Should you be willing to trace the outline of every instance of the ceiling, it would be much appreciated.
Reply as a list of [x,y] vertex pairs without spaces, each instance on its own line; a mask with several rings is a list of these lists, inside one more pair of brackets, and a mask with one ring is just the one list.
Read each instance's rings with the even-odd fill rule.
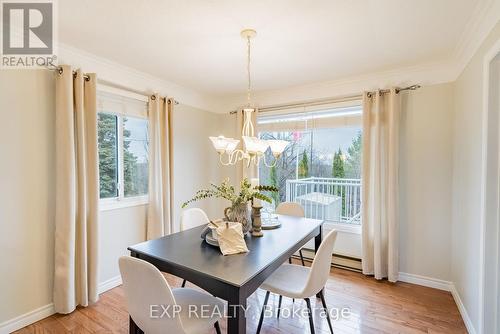
[[59,39],[62,43],[153,75],[157,77],[203,93],[220,96],[240,93],[245,90],[246,80],[245,74],[246,44],[239,34],[243,28],[255,28],[258,34],[252,46],[252,72],[254,89],[261,91],[339,79],[371,72],[389,70],[393,68],[445,61],[452,57],[472,16],[488,0],[318,0],[314,1],[302,0],[244,1],[234,0],[134,0],[65,0],[59,2]]

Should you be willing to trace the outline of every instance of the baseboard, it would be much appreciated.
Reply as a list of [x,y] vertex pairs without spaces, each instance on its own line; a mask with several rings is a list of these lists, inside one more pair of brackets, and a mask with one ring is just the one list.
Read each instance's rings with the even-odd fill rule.
[[452,282],[434,278],[413,274],[401,272],[399,274],[399,281],[428,287],[446,291],[451,291],[453,284]]
[[50,316],[54,314],[55,312],[53,303],[51,303],[21,315],[17,317],[6,321],[0,324],[0,334],[7,334],[20,329],[31,324]]
[[[52,315],[55,313],[54,306],[52,303],[29,312],[19,316],[13,319],[8,320],[0,324],[0,334],[7,334],[27,326]],[[119,276],[114,277],[99,284],[98,289],[99,294],[103,293],[122,284],[121,276],[117,275]]]
[[410,283],[442,290],[447,291],[451,293],[458,308],[467,330],[469,334],[475,334],[477,333],[472,323],[465,307],[461,300],[460,296],[453,282],[433,278],[412,274],[399,272],[399,281]]
[[98,293],[101,294],[118,286],[122,284],[122,280],[120,275],[113,277],[112,278],[100,283],[98,287]]
[[[361,260],[353,257],[347,256],[340,254],[332,254],[332,265],[340,267],[345,269],[357,271],[361,271]],[[306,248],[303,248],[302,250],[305,261],[312,261],[315,255],[314,251]],[[293,258],[299,258],[297,252]]]
[[463,303],[461,300],[460,296],[454,284],[452,282],[451,286],[451,290],[450,291],[453,297],[461,315],[466,327],[469,334],[476,334],[477,332],[473,325],[471,320]]

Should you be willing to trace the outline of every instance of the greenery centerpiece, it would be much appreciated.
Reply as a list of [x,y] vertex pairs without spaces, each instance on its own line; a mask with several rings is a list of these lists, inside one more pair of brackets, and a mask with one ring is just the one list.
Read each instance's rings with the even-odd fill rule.
[[193,202],[209,198],[222,198],[231,202],[231,206],[226,208],[224,211],[225,218],[229,221],[236,221],[241,223],[243,228],[243,233],[247,233],[251,227],[251,215],[248,203],[256,199],[272,203],[272,198],[264,194],[263,192],[276,192],[279,190],[274,186],[270,186],[262,185],[252,186],[250,182],[246,177],[241,182],[239,192],[234,186],[229,183],[229,179],[225,179],[220,185],[210,184],[211,188],[198,190],[193,198],[183,203],[182,208],[184,208]]

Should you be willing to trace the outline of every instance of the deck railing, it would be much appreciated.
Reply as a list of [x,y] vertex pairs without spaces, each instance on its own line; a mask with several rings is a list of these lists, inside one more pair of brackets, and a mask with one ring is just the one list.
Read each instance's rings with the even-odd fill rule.
[[361,224],[361,179],[327,178],[310,177],[308,178],[286,181],[286,200],[300,203],[303,207],[308,218],[322,219],[333,223],[354,224]]

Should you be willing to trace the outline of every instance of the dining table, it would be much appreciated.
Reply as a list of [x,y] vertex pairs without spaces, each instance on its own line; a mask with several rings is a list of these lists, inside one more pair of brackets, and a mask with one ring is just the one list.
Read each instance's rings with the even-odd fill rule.
[[[245,253],[224,256],[218,247],[207,244],[200,236],[205,226],[201,226],[175,233],[156,239],[147,241],[128,247],[131,256],[151,263],[161,271],[184,279],[227,302],[226,314],[227,322],[227,333],[234,334],[246,334],[246,322],[247,298],[253,294],[269,276],[314,237],[315,252],[317,252],[322,240],[322,220],[279,215],[276,218],[281,225],[279,228],[263,231],[263,236],[256,237],[246,234],[245,239],[249,252]],[[130,316],[130,333],[136,334],[143,333]]]

